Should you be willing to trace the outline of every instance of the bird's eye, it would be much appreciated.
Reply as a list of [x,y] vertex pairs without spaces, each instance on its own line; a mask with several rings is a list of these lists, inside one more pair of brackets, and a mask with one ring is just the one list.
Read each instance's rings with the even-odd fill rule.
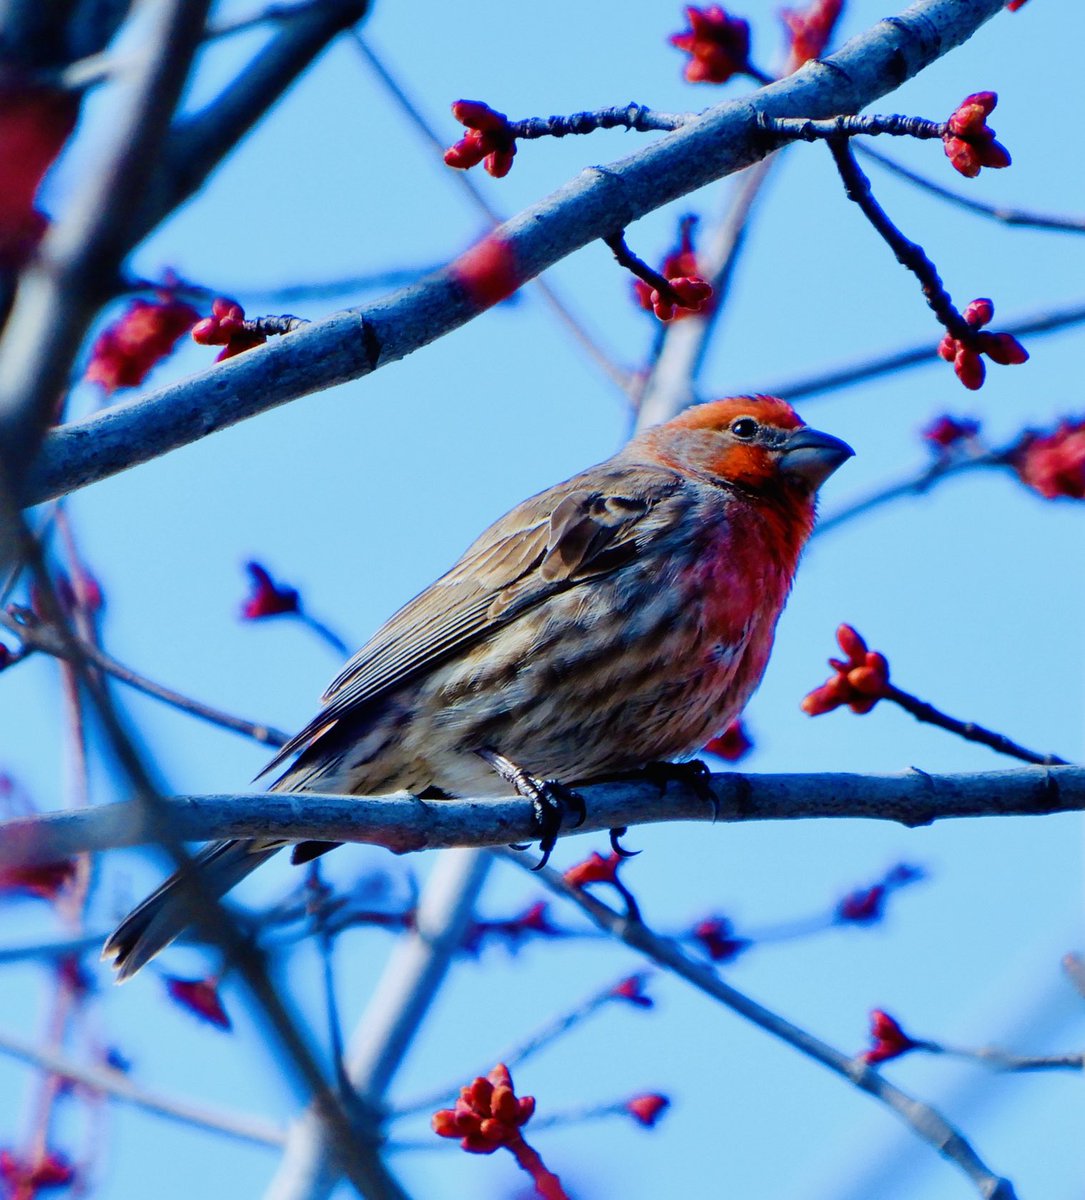
[[731,433],[740,440],[752,440],[756,435],[759,430],[758,422],[752,417],[740,417],[733,421],[730,426]]

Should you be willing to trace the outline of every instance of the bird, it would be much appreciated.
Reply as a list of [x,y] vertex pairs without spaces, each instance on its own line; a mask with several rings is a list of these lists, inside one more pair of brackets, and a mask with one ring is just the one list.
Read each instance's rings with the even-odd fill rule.
[[[631,439],[616,455],[522,502],[484,531],[449,570],[391,617],[346,664],[324,693],[317,715],[282,747],[261,774],[283,768],[269,790],[367,795],[406,793],[428,798],[528,796],[536,807],[544,855],[550,853],[563,812],[579,798],[568,786],[690,757],[740,713],[761,680],[800,556],[815,524],[817,490],[854,452],[844,441],[806,425],[787,402],[770,396],[739,396],[697,405]],[[133,910],[108,939],[103,950],[121,979],[129,978],[188,927],[192,918],[179,872]],[[271,838],[219,841],[197,855],[191,867],[204,894],[218,899],[287,843]],[[314,842],[294,847],[294,861],[307,861],[336,843]]]

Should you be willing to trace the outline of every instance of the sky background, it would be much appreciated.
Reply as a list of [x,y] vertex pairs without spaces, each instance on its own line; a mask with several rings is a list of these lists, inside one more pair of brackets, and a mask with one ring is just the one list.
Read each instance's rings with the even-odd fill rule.
[[[372,377],[303,399],[76,494],[69,509],[81,550],[106,590],[105,646],[121,660],[185,693],[288,730],[302,725],[339,664],[329,649],[293,621],[241,622],[245,559],[258,558],[355,646],[451,563],[481,529],[522,498],[616,451],[631,425],[627,403],[530,292]],[[1059,973],[1059,957],[1081,947],[1081,818],[951,821],[914,831],[876,823],[823,821],[634,829],[627,844],[645,851],[624,870],[652,926],[675,931],[714,911],[753,931],[817,914],[901,860],[924,867],[930,878],[897,896],[884,923],[756,949],[724,969],[728,981],[849,1054],[865,1046],[868,1009],[885,1007],[920,1037],[1039,1053],[1081,1048],[1085,1007]],[[1013,765],[888,707],[807,719],[797,704],[825,675],[837,623],[848,620],[889,657],[896,683],[947,710],[1073,760],[1085,750],[1083,506],[1043,501],[1005,475],[973,473],[826,534],[806,554],[763,686],[747,710],[757,749],[744,765],[755,771],[972,771]],[[970,1196],[968,1182],[874,1102],[676,980],[656,979],[653,1012],[614,1006],[515,1072],[543,1113],[658,1089],[674,1106],[654,1131],[620,1119],[541,1131],[531,1140],[577,1198],[717,1195],[802,1200]],[[132,267],[150,278],[166,269],[242,300],[251,314],[281,311],[264,289],[447,262],[484,230],[450,172],[418,137],[348,39],[342,37],[192,201],[138,251]],[[844,196],[824,148],[801,145],[783,156],[760,206],[700,384],[708,397],[768,388],[939,335],[917,287]],[[679,7],[638,0],[530,7],[477,1],[466,6],[376,4],[364,35],[450,144],[459,136],[448,103],[479,98],[517,118],[637,101],[667,110],[697,110],[743,89],[687,85],[667,37],[682,26]],[[1053,0],[1002,16],[878,108],[942,118],[975,89],[1000,93],[993,122],[1015,165],[970,183],[954,175],[936,144],[892,145],[893,154],[946,184],[988,200],[1069,212],[1085,212],[1082,177],[1067,143],[1062,107],[1076,102],[1085,9]],[[941,412],[979,417],[994,443],[1081,409],[1078,331],[1030,339],[1028,366],[991,369],[984,390],[968,394],[942,363],[800,403],[805,419],[847,440],[858,453],[823,490],[824,513],[921,468],[928,457],[916,431]],[[588,941],[527,945],[515,958],[496,945],[457,964],[391,1091],[395,1102],[490,1068],[503,1048],[580,998],[642,964],[620,945]],[[135,1078],[159,1090],[286,1122],[297,1107],[235,986],[223,987],[236,1032],[224,1036],[167,1002],[154,968],[117,991],[102,970],[86,1029],[131,1060]],[[1081,1079],[1068,1074],[997,1078],[971,1066],[913,1056],[885,1070],[902,1087],[940,1107],[1028,1200],[1069,1200],[1082,1194]],[[872,170],[882,204],[932,254],[955,301],[992,296],[999,321],[1081,300],[1081,238],[997,227]],[[101,1198],[260,1195],[277,1155],[113,1106],[92,1171]],[[169,789],[186,793],[244,791],[267,757],[263,748],[131,694],[123,699]],[[63,805],[64,772],[57,670],[36,659],[5,676],[0,690],[1,764],[45,809]],[[596,243],[546,276],[608,353],[630,368],[644,363],[655,329],[630,302],[630,280]],[[494,204],[511,216],[591,165],[631,154],[645,135],[617,131],[523,145],[506,180],[474,175]],[[428,1198],[517,1195],[525,1183],[508,1156],[480,1160],[444,1143],[394,1159],[408,1190]],[[128,851],[99,863],[88,924],[105,930],[160,877],[154,855]],[[353,930],[337,946],[338,993],[348,1031],[364,1007],[393,941],[381,930]],[[631,227],[630,245],[654,263],[671,247],[678,215],[696,210],[707,225],[724,209],[734,181],[724,181]],[[38,1033],[50,984],[40,965],[4,966],[0,1024],[26,1036]],[[58,211],[111,134],[107,97],[89,106],[82,134],[51,180],[49,203]],[[187,103],[204,104],[267,35],[255,30],[208,49]],[[431,863],[350,847],[327,859],[328,877],[345,884],[368,871],[423,878]],[[31,1073],[0,1058],[0,1145],[22,1137]],[[541,894],[522,872],[499,866],[482,897],[485,916],[510,916]],[[322,1031],[319,958],[307,944],[290,954],[290,994]],[[0,908],[0,947],[52,934],[53,913],[31,901]],[[749,0],[756,62],[772,65],[782,53],[775,5]],[[277,861],[238,893],[253,905],[279,897],[297,876]],[[212,352],[188,345],[151,377],[151,387],[207,367]],[[840,40],[885,16],[884,6],[849,0]],[[204,974],[208,958],[181,947],[160,960],[176,974]],[[557,849],[560,867],[606,846],[604,838],[573,838]],[[57,1141],[79,1151],[83,1107],[70,1104]],[[379,293],[290,304],[308,318]],[[97,765],[95,800],[118,798],[113,780]],[[99,397],[82,386],[73,410],[91,412]],[[392,1136],[429,1137],[419,1118]]]

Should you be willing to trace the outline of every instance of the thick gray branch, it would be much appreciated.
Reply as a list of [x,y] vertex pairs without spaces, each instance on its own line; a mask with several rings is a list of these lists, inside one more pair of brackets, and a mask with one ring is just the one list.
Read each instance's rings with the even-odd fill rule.
[[[970,36],[1003,7],[1003,0],[922,0],[898,16],[880,22],[823,63],[815,63],[745,99],[723,103],[636,154],[606,167],[587,169],[562,189],[504,224],[496,234],[511,248],[520,280],[530,279],[590,242],[613,233],[664,204],[763,158],[773,145],[758,132],[757,114],[819,118],[854,112],[885,95]],[[463,325],[481,310],[464,295],[450,266],[371,305],[342,312],[236,358],[190,380],[63,427],[51,436],[25,495],[31,504],[59,496],[300,396],[371,373]]]
[[[890,820],[914,827],[950,817],[1041,815],[1085,809],[1085,767],[1069,766],[935,776],[916,770],[894,775],[721,773],[710,777],[720,822],[828,817]],[[352,797],[297,793],[248,793],[235,795],[173,797],[161,801],[176,836],[189,841],[271,836],[294,840],[329,840],[378,844],[397,852],[464,846],[499,846],[537,837],[530,804],[522,799],[425,801],[409,797]],[[86,809],[53,813],[0,823],[0,868],[52,861],[78,853],[154,842],[156,834],[139,803],[123,802]],[[670,783],[664,795],[653,782],[603,783],[582,789],[588,816],[576,833],[667,821],[712,821],[712,806],[681,783]]]

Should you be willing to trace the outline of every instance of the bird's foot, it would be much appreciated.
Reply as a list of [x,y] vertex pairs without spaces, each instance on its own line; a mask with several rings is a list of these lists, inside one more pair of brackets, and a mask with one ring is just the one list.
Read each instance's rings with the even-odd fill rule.
[[534,869],[541,869],[548,861],[569,812],[575,813],[574,827],[581,825],[586,817],[586,806],[582,796],[572,789],[556,780],[540,780],[505,757],[491,750],[484,749],[477,752],[495,771],[498,775],[515,788],[518,794],[531,801],[539,834],[539,846],[542,857]]
[[719,801],[710,784],[711,771],[705,763],[697,758],[686,762],[655,762],[647,764],[642,768],[642,775],[659,788],[661,795],[665,793],[669,783],[677,782],[689,788],[696,797],[712,807],[714,820],[718,819],[719,811]]

